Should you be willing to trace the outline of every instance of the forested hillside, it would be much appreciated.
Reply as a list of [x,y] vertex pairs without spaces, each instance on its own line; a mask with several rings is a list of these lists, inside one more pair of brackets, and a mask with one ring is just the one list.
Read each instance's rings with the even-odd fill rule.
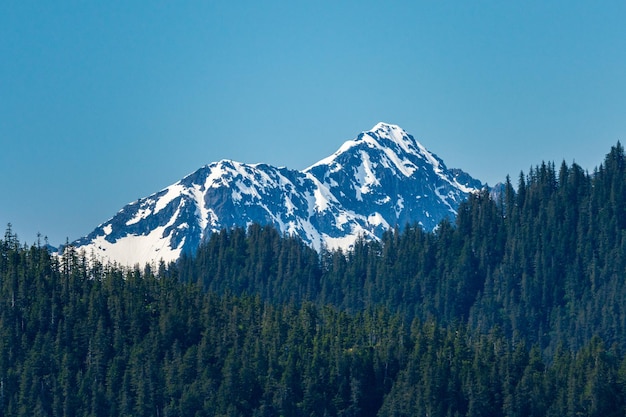
[[578,166],[562,163],[557,171],[553,163],[544,163],[519,177],[516,191],[508,178],[496,202],[487,191],[473,195],[460,207],[455,225],[443,221],[434,234],[417,227],[408,225],[400,231],[389,231],[380,242],[359,241],[349,253],[323,251],[319,255],[296,239],[282,238],[273,228],[256,226],[215,234],[194,256],[181,258],[177,268],[183,282],[197,282],[207,290],[218,293],[257,294],[265,301],[278,303],[312,301],[319,305],[333,305],[345,311],[356,313],[370,307],[382,306],[406,320],[436,321],[441,324],[467,323],[474,330],[487,333],[496,326],[511,340],[521,339],[538,346],[549,358],[559,345],[576,351],[597,335],[610,344],[626,348],[626,164],[623,147],[618,143],[594,173],[588,174]]
[[519,176],[516,187],[508,180],[496,199],[486,192],[474,195],[462,205],[455,223],[442,222],[434,234],[410,225],[388,232],[380,242],[359,241],[351,252],[314,251],[297,239],[285,237],[272,228],[255,225],[214,234],[195,255],[182,257],[178,262],[128,269],[100,263],[89,255],[68,249],[62,257],[52,257],[42,245],[22,246],[9,228],[0,244],[0,415],[5,416],[303,416],[620,416],[626,413],[626,164],[623,147],[618,143],[594,173],[586,173],[578,165],[544,163]]

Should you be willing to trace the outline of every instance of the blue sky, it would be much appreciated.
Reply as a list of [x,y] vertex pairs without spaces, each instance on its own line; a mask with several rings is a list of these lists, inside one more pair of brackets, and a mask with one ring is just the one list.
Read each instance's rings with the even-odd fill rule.
[[250,163],[263,162],[301,170],[334,152],[344,142],[381,121],[400,125],[452,167],[457,167],[492,185],[544,161],[574,162],[591,171],[618,140],[626,140],[626,1],[447,1],[325,1],[305,2],[271,1],[136,2],[128,1],[5,1],[0,6],[0,223],[10,223],[22,242],[34,243],[38,231],[55,245],[85,235],[129,202],[162,189],[205,164],[224,158]]

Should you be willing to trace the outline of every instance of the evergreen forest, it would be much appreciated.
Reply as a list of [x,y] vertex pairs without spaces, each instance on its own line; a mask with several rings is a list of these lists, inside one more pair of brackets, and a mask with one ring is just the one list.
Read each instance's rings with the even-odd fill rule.
[[377,241],[358,240],[350,251],[313,250],[296,238],[284,236],[269,226],[253,225],[215,233],[193,254],[185,254],[175,263],[127,267],[101,263],[92,255],[67,247],[61,256],[51,254],[42,243],[21,244],[9,225],[0,244],[0,416],[283,416],[373,416],[388,417],[413,416],[626,416],[626,156],[619,142],[591,174],[574,164],[544,162],[494,190],[473,194],[459,209],[455,222],[444,221],[431,233],[415,225],[400,225]]

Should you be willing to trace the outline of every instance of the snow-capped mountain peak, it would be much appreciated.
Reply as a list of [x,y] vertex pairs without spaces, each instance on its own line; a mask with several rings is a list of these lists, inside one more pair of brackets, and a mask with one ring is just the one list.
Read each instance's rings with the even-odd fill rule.
[[253,223],[272,224],[285,234],[298,236],[316,248],[349,248],[359,236],[376,239],[388,228],[415,223],[431,231],[444,217],[454,217],[459,204],[469,193],[482,187],[481,183],[459,170],[448,170],[442,160],[428,150],[399,126],[382,122],[344,143],[335,153],[302,171],[278,168],[265,164],[246,164],[229,160],[223,160],[206,165],[174,184],[152,195],[127,205],[112,218],[73,244],[105,259],[128,265],[163,260],[167,262],[175,260],[184,252],[193,252],[203,240],[220,229],[238,226],[246,227]]
[[416,140],[403,129],[396,125],[388,124],[383,122],[379,122],[367,133],[373,133],[379,138],[388,140],[400,146],[406,153],[416,153],[416,146],[423,148]]
[[403,153],[416,153],[416,141],[402,129],[398,126],[380,122],[370,130],[363,132],[356,138],[345,142],[334,154],[317,162],[304,171],[307,171],[319,165],[330,165],[341,155],[350,152],[356,147],[363,149],[386,149],[391,153],[395,153],[397,157],[398,152]]

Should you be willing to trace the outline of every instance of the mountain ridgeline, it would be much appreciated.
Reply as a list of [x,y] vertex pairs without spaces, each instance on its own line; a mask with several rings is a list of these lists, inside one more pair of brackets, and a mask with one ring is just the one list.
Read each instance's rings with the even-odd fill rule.
[[507,178],[500,193],[476,192],[458,206],[455,221],[443,219],[433,232],[417,224],[385,231],[378,240],[356,239],[350,250],[316,250],[296,236],[288,236],[269,224],[225,229],[200,242],[196,254],[184,254],[175,262],[131,268],[101,263],[96,256],[71,246],[58,258],[39,245],[21,247],[9,228],[0,247],[0,415],[103,416],[452,416],[624,416],[626,411],[626,156],[619,142],[591,175],[576,165],[543,163],[518,176],[516,187]]
[[265,164],[247,164],[226,160],[209,164],[163,190],[126,206],[112,218],[72,244],[105,259],[127,265],[176,260],[182,253],[193,254],[201,243],[223,228],[246,227],[253,223],[273,226],[282,233],[298,237],[314,248],[350,248],[359,236],[378,240],[387,229],[415,223],[430,231],[445,217],[454,218],[458,206],[469,194],[482,188],[482,183],[460,170],[447,168],[441,159],[427,150],[409,134],[397,126],[380,123],[373,128],[344,143],[338,151],[303,171],[275,167]]

